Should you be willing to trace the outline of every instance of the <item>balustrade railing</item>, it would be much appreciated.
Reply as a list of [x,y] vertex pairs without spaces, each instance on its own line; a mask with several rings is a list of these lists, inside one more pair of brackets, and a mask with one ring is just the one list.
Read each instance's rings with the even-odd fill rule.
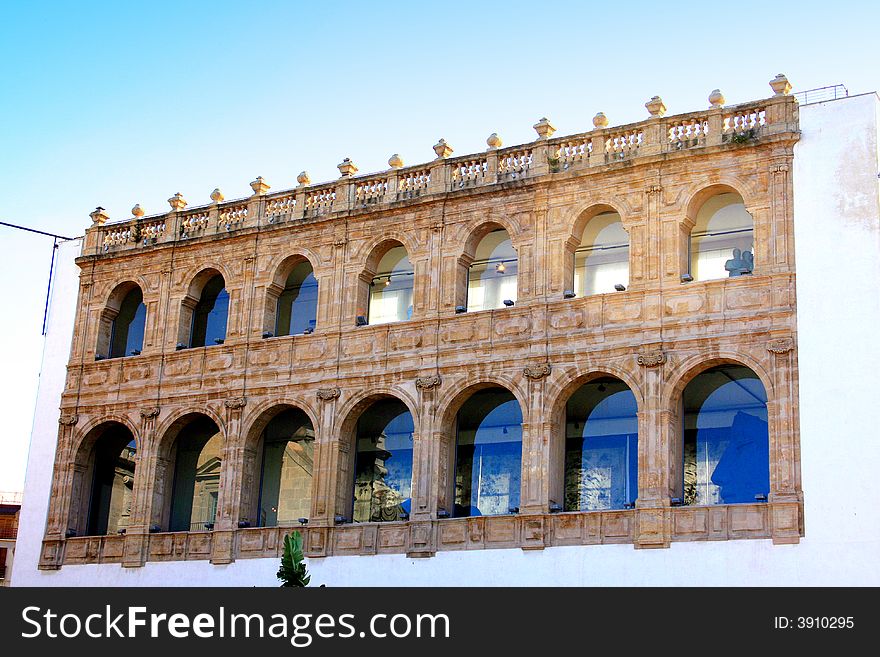
[[97,221],[87,235],[84,253],[142,247],[219,232],[232,232],[246,227],[319,217],[340,211],[363,210],[387,204],[562,172],[583,167],[595,167],[665,153],[733,143],[745,143],[773,133],[796,129],[797,105],[791,96],[781,95],[766,100],[730,106],[715,103],[709,110],[665,117],[658,110],[646,121],[620,127],[605,127],[606,120],[589,132],[555,138],[541,124],[541,139],[526,145],[494,149],[482,154],[448,158],[446,152],[429,164],[394,168],[380,174],[350,175],[357,172],[352,163],[337,182],[312,185],[305,174],[297,188],[266,196],[267,185],[254,187],[255,194],[250,198],[224,202],[221,194],[212,205],[183,210],[186,204],[178,194],[168,202],[173,206],[170,213],[147,218],[135,217],[124,222],[103,224]]

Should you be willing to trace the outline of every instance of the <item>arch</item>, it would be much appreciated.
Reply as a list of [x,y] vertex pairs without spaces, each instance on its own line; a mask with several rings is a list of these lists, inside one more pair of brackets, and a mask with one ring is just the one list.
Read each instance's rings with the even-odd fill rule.
[[482,389],[492,387],[501,387],[511,393],[517,400],[522,409],[528,409],[528,393],[511,377],[496,373],[494,374],[478,374],[463,381],[451,383],[450,388],[445,395],[445,401],[441,400],[437,408],[435,425],[442,429],[454,426],[455,417],[462,404],[474,393]]
[[207,268],[201,270],[192,280],[181,303],[179,330],[179,343],[189,348],[209,346],[213,344],[221,344],[225,341],[228,317],[229,295],[226,289],[226,277],[216,268]]
[[258,526],[281,526],[294,524],[301,518],[310,518],[311,510],[315,449],[315,423],[310,413],[295,404],[268,402],[257,413],[250,415],[253,419],[246,433],[243,453],[241,503],[241,522]]
[[115,419],[101,418],[84,431],[74,454],[71,487],[71,506],[68,512],[67,526],[76,536],[116,534],[124,532],[131,520],[133,491],[138,449],[136,436],[128,424]]
[[697,212],[707,199],[713,196],[724,193],[734,193],[740,196],[749,212],[753,214],[759,202],[759,196],[757,192],[747,181],[729,176],[721,176],[717,181],[710,183],[703,181],[694,182],[683,192],[686,221],[693,223]]
[[[339,425],[340,456],[338,464],[335,508],[337,513],[352,520],[356,511],[354,489],[357,485],[356,478],[358,465],[358,439],[362,425],[361,421],[367,411],[377,404],[390,400],[397,402],[405,409],[411,419],[413,437],[413,445],[419,422],[418,407],[413,398],[403,390],[383,388],[360,394],[349,400],[340,410],[339,415],[342,419]],[[401,518],[399,503],[389,503],[387,512],[378,511],[376,519],[392,520]],[[366,508],[370,508],[369,500],[372,496],[371,486],[362,485],[363,500],[366,504]],[[409,476],[411,487],[412,469],[412,456],[410,452],[409,459]],[[399,485],[396,492],[401,492]],[[389,511],[396,508],[393,514]],[[361,483],[367,483],[365,479]]]
[[638,403],[636,397],[626,383],[617,377],[599,376],[586,380],[568,396],[561,424],[554,447],[563,451],[562,455],[554,454],[562,466],[562,472],[551,472],[551,476],[563,478],[561,492],[556,481],[551,484],[554,494],[562,498],[550,501],[561,503],[564,511],[584,511],[634,508],[638,493]]
[[145,334],[147,309],[143,299],[143,287],[136,282],[129,280],[116,285],[108,296],[100,315],[96,348],[96,360],[141,354]]
[[154,504],[154,520],[161,527],[171,531],[196,531],[212,529],[216,515],[220,481],[222,472],[225,437],[221,426],[205,411],[182,411],[162,424],[166,427],[156,456],[157,468],[154,495],[158,495],[158,504]]
[[[501,227],[488,230],[494,224],[487,222],[468,238],[466,257],[462,261],[462,265],[466,265],[466,307],[469,312],[499,308],[514,305],[518,294],[518,281],[519,255],[513,244],[509,231]],[[475,239],[482,232],[482,237]]]
[[679,439],[681,443],[682,501],[687,505],[750,503],[767,500],[770,492],[769,431],[769,414],[767,392],[757,374],[751,369],[741,365],[722,364],[705,369],[690,379],[681,396],[680,411],[682,420]]
[[694,280],[710,280],[749,274],[754,270],[754,220],[747,208],[743,196],[735,189],[727,185],[718,184],[703,188],[692,196],[688,205],[687,223],[690,227],[688,246],[688,272]]
[[691,380],[703,371],[715,366],[727,364],[743,366],[751,370],[757,375],[771,399],[774,394],[774,387],[772,377],[761,362],[749,354],[723,349],[711,354],[696,354],[681,362],[668,376],[669,385],[665,387],[661,400],[662,408],[673,408],[677,399],[679,399],[684,389]]
[[566,243],[574,246],[570,256],[573,260],[572,280],[569,288],[579,296],[586,296],[602,293],[612,293],[619,290],[621,285],[625,288],[629,285],[630,253],[630,242],[627,228],[620,213],[610,205],[597,204],[591,206],[581,214],[574,223],[573,238]]
[[[414,303],[414,288],[415,272],[406,246],[398,240],[384,239],[371,250],[366,260],[365,267],[359,282],[361,290],[366,285],[366,294],[360,293],[358,297],[366,296],[366,315],[368,324],[382,324],[408,320],[412,318]],[[360,310],[363,306],[359,304],[358,316],[363,314]]]
[[267,296],[265,309],[264,330],[276,336],[294,335],[314,332],[317,322],[318,298],[319,286],[312,261],[300,254],[293,254],[284,259],[275,270],[272,282],[267,288]]
[[460,402],[456,413],[454,451],[455,456],[452,477],[452,500],[453,516],[460,517],[479,515],[498,515],[519,512],[522,465],[523,406],[515,395],[504,386],[491,385],[487,386],[471,386],[472,393]]

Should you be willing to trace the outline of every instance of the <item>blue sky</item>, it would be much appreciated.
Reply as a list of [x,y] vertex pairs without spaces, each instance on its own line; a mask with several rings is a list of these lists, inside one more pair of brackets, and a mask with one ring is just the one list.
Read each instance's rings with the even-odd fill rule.
[[[798,91],[842,82],[855,94],[879,88],[878,3],[837,1],[830,11],[828,2],[716,3],[640,2],[271,2],[4,2],[0,8],[0,220],[67,235],[79,235],[90,223],[88,214],[97,204],[107,208],[112,220],[125,219],[136,202],[150,214],[168,210],[167,199],[179,190],[192,205],[208,202],[211,190],[218,185],[229,199],[249,194],[248,183],[261,174],[274,189],[290,188],[303,168],[318,182],[337,178],[336,164],[350,156],[363,173],[385,169],[393,152],[410,164],[432,160],[431,146],[442,136],[461,154],[484,150],[486,136],[496,131],[508,145],[534,140],[533,123],[547,115],[562,135],[587,130],[596,111],[604,111],[613,125],[646,118],[645,101],[661,94],[671,114],[703,108],[710,90],[721,87],[729,104],[771,95],[768,80],[783,71]],[[40,332],[51,241],[0,227],[0,295],[7,309],[0,331],[0,408],[4,422],[0,438],[0,490],[21,490],[42,346]]]

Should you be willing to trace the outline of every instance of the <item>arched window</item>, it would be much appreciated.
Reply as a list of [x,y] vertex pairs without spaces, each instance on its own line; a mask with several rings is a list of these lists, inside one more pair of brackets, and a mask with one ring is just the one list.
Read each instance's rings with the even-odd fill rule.
[[615,285],[627,286],[629,282],[629,237],[623,226],[620,215],[615,212],[606,212],[592,217],[585,226],[579,246],[575,252],[574,281],[574,290],[578,296],[583,296],[616,291]]
[[706,370],[691,380],[683,392],[683,487],[685,504],[702,505],[766,501],[769,490],[769,446],[766,391],[757,375],[748,368],[737,365],[722,365]]
[[697,281],[739,276],[752,273],[754,266],[754,240],[753,219],[746,209],[741,195],[729,191],[711,197],[699,208],[690,240],[690,275]]
[[414,270],[404,246],[396,246],[388,250],[379,261],[376,272],[370,283],[368,324],[380,324],[407,320],[412,318],[413,304]]
[[517,300],[517,284],[518,262],[517,254],[505,229],[497,229],[484,236],[477,246],[473,261],[468,270],[467,293],[467,310],[470,312],[504,307]]
[[301,518],[310,517],[311,492],[314,462],[314,432],[312,424],[304,412],[295,408],[288,408],[277,415],[269,422],[263,433],[263,443],[258,526],[272,526],[292,524]]
[[126,426],[116,422],[111,422],[95,428],[85,440],[76,459],[75,480],[72,488],[74,495],[70,526],[77,535],[114,535],[127,528],[130,522],[137,447],[134,436]]
[[522,415],[518,401],[508,390],[498,387],[477,391],[458,409],[457,420],[454,513],[455,517],[517,513],[519,508],[522,452]]
[[112,322],[111,331],[111,342],[109,358],[114,358],[129,355],[139,355],[143,347],[144,334],[146,315],[146,307],[143,301],[141,289],[135,285],[124,297],[120,306],[118,313]]
[[358,419],[356,434],[356,447],[353,498],[353,522],[393,521],[407,519],[410,512],[412,479],[414,422],[410,412],[404,403],[396,399],[386,399],[375,402]]
[[275,332],[275,336],[295,335],[314,331],[316,324],[318,292],[318,284],[309,261],[303,260],[294,266],[286,280],[284,289],[278,297],[277,306]]
[[217,426],[210,418],[199,416],[189,421],[179,432],[176,439],[174,462],[174,475],[170,506],[169,531],[198,531],[213,528],[217,510],[222,460],[223,437]]
[[571,397],[566,405],[566,434],[564,476],[564,511],[581,511],[631,508],[638,497],[638,424],[636,398],[626,384],[616,378],[604,377],[585,383]]
[[197,304],[193,312],[190,343],[189,347],[202,347],[207,345],[220,344],[225,342],[229,301],[229,296],[225,288],[225,282],[222,275],[218,274],[209,279],[203,287]]

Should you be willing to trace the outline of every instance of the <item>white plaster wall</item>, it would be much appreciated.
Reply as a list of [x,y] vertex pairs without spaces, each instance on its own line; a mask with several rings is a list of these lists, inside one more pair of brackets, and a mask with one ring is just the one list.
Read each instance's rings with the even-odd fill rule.
[[[676,543],[664,550],[637,550],[627,545],[546,548],[542,551],[498,550],[438,553],[434,558],[414,560],[398,555],[309,559],[313,583],[331,586],[416,585],[880,585],[880,512],[874,485],[880,460],[880,437],[873,411],[880,400],[875,387],[880,366],[880,349],[874,335],[880,324],[880,190],[878,183],[878,102],[874,93],[800,108],[802,139],[797,146],[793,174],[798,283],[801,435],[806,534],[799,545],[775,546],[768,540]],[[243,560],[222,567],[204,562],[148,563],[143,568],[125,569],[117,565],[65,566],[56,572],[39,572],[36,566],[45,521],[57,424],[58,406],[70,338],[76,282],[72,261],[58,275],[72,277],[62,286],[73,291],[71,299],[53,307],[33,436],[14,579],[15,585],[206,585],[231,586],[276,585],[277,559]]]

